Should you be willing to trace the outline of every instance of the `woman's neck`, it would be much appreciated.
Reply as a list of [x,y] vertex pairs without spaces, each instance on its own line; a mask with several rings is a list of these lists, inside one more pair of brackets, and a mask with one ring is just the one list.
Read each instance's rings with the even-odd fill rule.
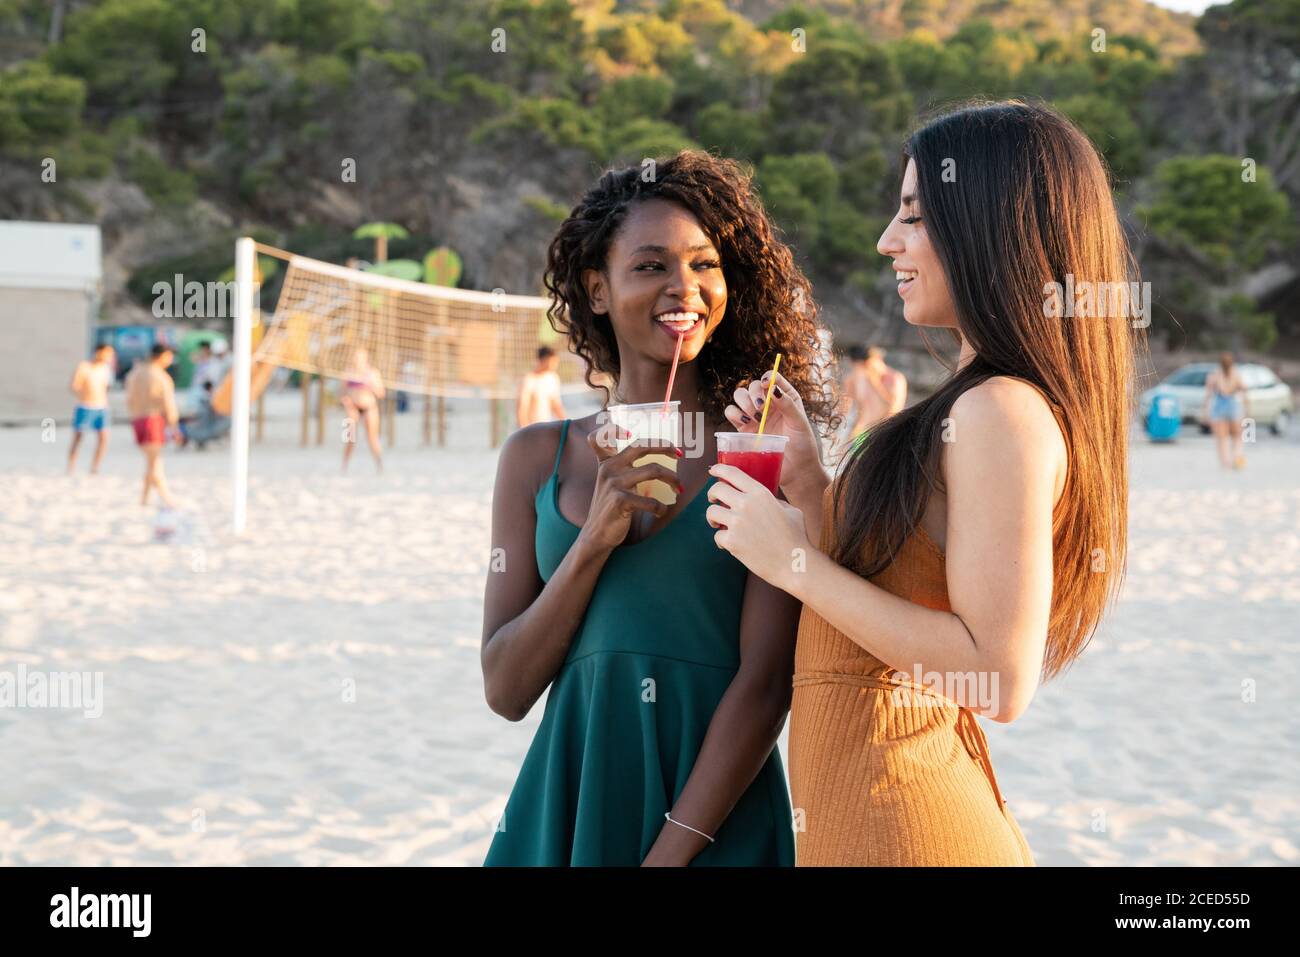
[[[668,384],[669,367],[647,361],[622,368],[611,399],[611,404],[637,404],[663,401]],[[703,406],[700,400],[698,368],[695,362],[678,364],[670,399],[680,401],[680,410],[683,414],[701,411]]]
[[974,359],[976,354],[966,338],[962,335],[960,349],[956,367],[959,371],[963,369]]

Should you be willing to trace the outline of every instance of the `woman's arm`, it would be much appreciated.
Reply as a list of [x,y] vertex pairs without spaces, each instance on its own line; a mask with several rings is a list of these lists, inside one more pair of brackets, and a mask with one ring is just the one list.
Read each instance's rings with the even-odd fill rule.
[[493,496],[490,566],[485,590],[482,659],[486,701],[493,711],[512,721],[523,719],[562,665],[609,553],[580,536],[547,583],[542,582],[537,568],[535,549],[536,515],[534,501],[548,453],[553,454],[557,425],[548,423],[516,431],[507,439],[500,456]]
[[[996,377],[962,394],[951,408],[954,440],[945,445],[942,461],[946,490],[946,571],[950,613],[909,602],[869,582],[810,545],[803,517],[737,468],[721,465],[710,467],[710,473],[727,481],[713,484],[706,518],[719,529],[714,539],[759,576],[801,600],[856,643],[894,669],[922,675],[922,683],[936,688],[954,701],[1000,721],[1012,721],[1023,712],[1034,692],[1040,675],[1052,594],[1052,510],[1064,481],[1066,456],[1065,441],[1046,403],[1028,384]],[[790,561],[798,549],[806,553],[806,564]]]
[[820,544],[822,530],[824,493],[831,480],[830,476],[820,463],[810,467],[806,474],[782,487],[782,491],[789,503],[800,510],[803,516],[808,541],[816,547]]
[[946,573],[951,612],[933,610],[899,598],[842,567],[820,552],[812,552],[806,573],[789,576],[793,593],[862,647],[893,668],[910,673],[920,672],[927,686],[935,676],[944,681],[937,689],[962,705],[1001,722],[1012,721],[1024,711],[1036,690],[1041,670],[1052,596],[1052,514],[1066,459],[1064,439],[1045,402],[1027,384],[995,378],[960,395],[951,412],[956,439],[944,448],[944,478],[947,489]]
[[[752,574],[747,577],[740,627],[740,667],[715,711],[688,780],[671,811],[672,818],[713,836],[763,767],[775,745],[789,709],[792,689],[794,650],[801,606],[792,597]],[[686,865],[710,844],[704,837],[674,823],[666,821],[643,865]],[[778,826],[792,826],[790,822],[778,822]]]
[[487,702],[494,711],[512,720],[521,720],[551,682],[565,660],[574,635],[583,618],[603,566],[614,549],[625,540],[634,512],[648,512],[660,518],[668,511],[665,503],[634,493],[635,484],[652,478],[676,483],[676,473],[659,464],[632,465],[650,447],[665,452],[674,447],[663,441],[636,440],[617,453],[610,430],[589,433],[587,443],[599,460],[595,487],[585,523],[549,581],[543,584],[536,565],[535,548],[536,514],[533,505],[546,464],[552,460],[558,428],[567,428],[567,422],[539,424],[514,432],[501,452],[493,500],[492,551],[485,596],[482,662]]

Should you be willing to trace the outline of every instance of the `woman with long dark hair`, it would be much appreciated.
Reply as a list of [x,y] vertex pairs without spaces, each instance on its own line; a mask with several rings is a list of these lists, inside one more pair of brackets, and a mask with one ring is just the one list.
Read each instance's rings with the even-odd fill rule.
[[[788,505],[735,469],[715,465],[708,519],[720,527],[715,540],[755,573],[804,602],[797,647],[789,745],[792,801],[804,824],[798,836],[798,864],[943,865],[1029,865],[1033,856],[1000,791],[977,714],[1006,723],[1024,714],[1040,681],[1057,675],[1078,657],[1119,587],[1126,555],[1127,449],[1136,327],[1125,312],[1060,310],[1060,288],[1114,290],[1136,278],[1102,160],[1085,134],[1044,106],[1005,102],[963,108],[924,125],[906,143],[900,206],[877,246],[893,262],[906,321],[919,327],[951,329],[960,347],[955,369],[934,394],[879,424],[849,457],[833,483],[813,458],[788,454],[781,485]],[[768,425],[793,436],[811,431],[796,384],[777,379],[781,391]],[[727,416],[741,429],[761,388],[738,391]]]
[[[723,411],[746,370],[769,365],[779,351],[790,381],[809,396],[823,395],[816,312],[807,284],[737,164],[690,150],[658,164],[650,177],[641,166],[607,172],[572,211],[550,245],[545,281],[552,297],[551,321],[588,365],[588,381],[607,375],[618,403],[662,403],[678,343],[681,353],[671,392],[688,424],[675,471],[658,464],[635,465],[649,444],[618,445],[599,414],[519,429],[502,448],[493,499],[492,564],[486,587],[482,658],[486,697],[493,711],[517,722],[546,693],[545,711],[487,855],[487,865],[790,865],[794,863],[792,816],[782,762],[775,746],[789,707],[799,604],[716,547],[703,514],[717,431],[732,431]],[[637,482],[660,479],[679,492],[672,504],[636,492]],[[829,418],[829,400],[809,401],[808,413],[819,421]]]

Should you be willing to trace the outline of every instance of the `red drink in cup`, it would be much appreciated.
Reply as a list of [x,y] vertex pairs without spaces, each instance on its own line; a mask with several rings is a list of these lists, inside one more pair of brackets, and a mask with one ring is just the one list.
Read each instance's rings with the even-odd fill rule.
[[768,434],[722,432],[715,433],[719,464],[735,466],[765,486],[775,495],[778,491],[785,447],[788,440],[788,436]]

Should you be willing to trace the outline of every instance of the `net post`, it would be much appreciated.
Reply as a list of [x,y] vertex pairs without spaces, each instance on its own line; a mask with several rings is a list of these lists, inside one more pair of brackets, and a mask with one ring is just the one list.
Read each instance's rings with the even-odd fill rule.
[[232,506],[232,527],[235,535],[243,534],[246,524],[251,381],[251,340],[255,285],[255,243],[251,237],[240,237],[235,243],[235,263],[236,297],[233,327],[232,399],[231,408]]
[[423,350],[424,380],[425,392],[423,398],[422,445],[426,448],[432,444],[432,412],[433,400],[431,384],[433,375],[432,360],[432,346],[431,339],[426,330],[426,334],[423,338]]
[[299,371],[299,378],[298,383],[301,395],[301,414],[300,447],[304,448],[308,445],[309,431],[310,403],[311,378],[307,372]]
[[323,374],[318,376],[317,402],[316,409],[316,423],[315,444],[319,446],[323,445],[324,439],[326,415],[326,379]]

